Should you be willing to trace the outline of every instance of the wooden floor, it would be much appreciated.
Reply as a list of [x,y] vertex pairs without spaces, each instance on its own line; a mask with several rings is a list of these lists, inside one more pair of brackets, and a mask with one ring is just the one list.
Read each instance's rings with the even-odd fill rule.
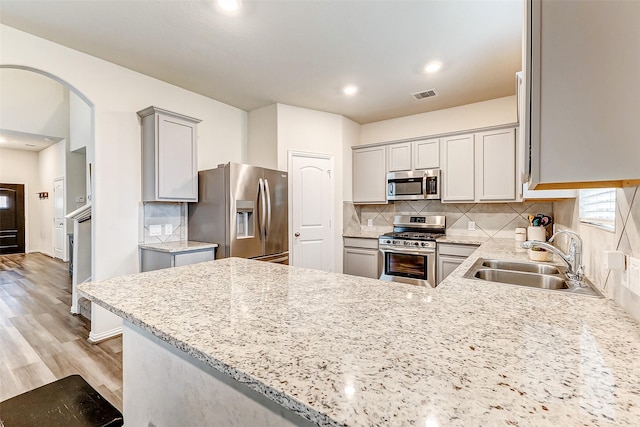
[[93,345],[87,342],[91,323],[82,316],[70,314],[71,292],[71,282],[68,272],[68,264],[41,254],[0,255],[0,401],[72,374],[79,374],[112,404],[122,411],[122,338],[118,337]]

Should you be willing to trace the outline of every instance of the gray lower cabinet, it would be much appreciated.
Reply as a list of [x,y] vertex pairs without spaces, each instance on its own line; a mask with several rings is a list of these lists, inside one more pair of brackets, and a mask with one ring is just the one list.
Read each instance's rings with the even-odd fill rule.
[[141,248],[140,268],[142,272],[157,270],[167,268],[176,267],[208,261],[214,260],[215,256],[215,248],[208,248],[196,250],[192,250],[177,252],[168,252],[149,249]]
[[439,243],[438,246],[437,269],[437,283],[439,284],[469,256],[478,248],[478,245],[443,243]]
[[352,238],[344,237],[343,267],[343,273],[347,274],[378,279],[380,275],[379,266],[378,238]]

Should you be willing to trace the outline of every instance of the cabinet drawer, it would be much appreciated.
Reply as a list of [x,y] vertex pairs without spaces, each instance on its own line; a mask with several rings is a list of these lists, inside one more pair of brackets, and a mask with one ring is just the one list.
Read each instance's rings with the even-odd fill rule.
[[370,238],[360,238],[344,237],[344,247],[353,247],[367,249],[378,249],[378,239]]
[[440,243],[438,246],[438,251],[439,255],[446,255],[466,257],[470,256],[478,247],[478,245],[458,244],[449,244]]

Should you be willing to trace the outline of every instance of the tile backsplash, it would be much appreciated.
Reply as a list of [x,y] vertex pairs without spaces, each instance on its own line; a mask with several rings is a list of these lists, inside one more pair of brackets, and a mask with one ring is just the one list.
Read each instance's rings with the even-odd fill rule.
[[[161,243],[187,240],[187,203],[181,203],[145,202],[142,206],[141,225],[142,234],[139,238],[139,242],[147,244],[152,243]],[[153,225],[160,225],[162,234],[158,236],[150,236],[150,228]],[[172,234],[165,234],[165,225],[171,224]]]
[[616,189],[616,205],[615,232],[608,231],[589,225],[580,223],[578,198],[554,203],[553,209],[556,214],[557,229],[570,229],[578,233],[583,241],[583,263],[587,277],[606,294],[638,321],[640,321],[640,297],[630,292],[628,288],[622,286],[622,272],[604,269],[604,251],[617,250],[631,256],[640,258],[640,200],[638,196],[638,186]]
[[[553,216],[553,203],[543,202],[454,204],[437,201],[399,201],[385,205],[355,205],[350,202],[344,202],[343,219],[343,230],[346,234],[360,231],[383,232],[393,229],[393,215],[411,215],[415,214],[432,215],[446,215],[447,234],[461,236],[513,238],[516,227],[528,227],[528,215],[541,213]],[[475,230],[468,230],[469,221],[475,222]],[[370,219],[372,226],[367,226]]]

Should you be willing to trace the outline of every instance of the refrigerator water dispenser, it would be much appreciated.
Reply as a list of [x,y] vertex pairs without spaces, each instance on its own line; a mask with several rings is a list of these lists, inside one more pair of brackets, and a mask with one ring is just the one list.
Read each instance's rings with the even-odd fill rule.
[[254,201],[238,200],[236,202],[236,238],[254,238]]

